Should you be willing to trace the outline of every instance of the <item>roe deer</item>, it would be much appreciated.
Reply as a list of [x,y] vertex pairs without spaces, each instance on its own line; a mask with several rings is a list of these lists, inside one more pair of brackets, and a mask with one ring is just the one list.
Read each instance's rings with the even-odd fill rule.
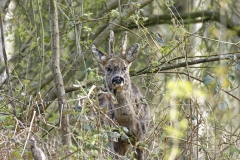
[[[117,102],[114,104],[109,97],[105,99],[99,100],[99,104],[108,104],[108,116],[114,121],[121,126],[128,128],[129,132],[129,136],[133,137],[134,140],[131,141],[131,144],[136,145],[136,143],[144,138],[148,129],[149,123],[149,113],[150,115],[149,107],[143,96],[138,88],[131,82],[129,73],[129,69],[132,61],[136,59],[140,47],[138,43],[137,43],[126,52],[127,42],[127,32],[125,32],[120,49],[120,54],[115,56],[114,49],[114,32],[110,30],[109,47],[109,56],[106,54],[100,51],[93,45],[92,48],[93,56],[96,61],[99,62],[102,68],[105,72],[105,80],[108,92],[111,92]],[[118,155],[124,156],[128,150],[130,143],[119,138],[117,142],[111,142],[114,150]],[[135,156],[138,160],[143,160],[143,152],[137,145]],[[109,98],[111,102],[103,102],[109,100]]]

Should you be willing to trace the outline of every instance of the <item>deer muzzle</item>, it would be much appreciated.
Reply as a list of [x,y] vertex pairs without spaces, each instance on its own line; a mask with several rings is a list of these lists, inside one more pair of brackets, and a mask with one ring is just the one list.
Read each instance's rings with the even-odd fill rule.
[[112,84],[116,87],[122,87],[124,84],[124,79],[122,77],[118,76],[114,77],[112,80]]

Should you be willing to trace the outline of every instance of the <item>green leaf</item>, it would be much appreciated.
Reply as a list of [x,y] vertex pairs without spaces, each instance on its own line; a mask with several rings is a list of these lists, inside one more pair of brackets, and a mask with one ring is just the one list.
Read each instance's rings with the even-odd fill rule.
[[236,69],[238,73],[239,72],[240,74],[240,63],[239,61],[236,65]]
[[226,110],[228,107],[228,105],[226,101],[223,101],[218,104],[219,109],[224,110]]
[[110,139],[115,142],[117,142],[119,137],[120,137],[120,134],[117,132],[111,132],[110,135]]
[[128,128],[124,127],[122,128],[124,133],[128,133],[129,132]]
[[214,95],[219,93],[219,86],[217,84],[214,89]]
[[214,83],[215,82],[215,78],[209,75],[208,75],[203,78],[203,82],[205,85],[209,85]]
[[126,141],[130,140],[129,139],[129,137],[123,132],[121,132],[121,140]]
[[233,83],[235,79],[235,78],[232,74],[228,74],[228,78],[231,83]]

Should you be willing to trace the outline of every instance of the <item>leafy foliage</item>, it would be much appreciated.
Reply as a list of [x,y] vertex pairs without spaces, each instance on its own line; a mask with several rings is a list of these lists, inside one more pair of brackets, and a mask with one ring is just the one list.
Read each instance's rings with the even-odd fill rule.
[[[239,100],[240,65],[239,40],[240,35],[239,24],[239,2],[234,0],[222,1],[217,0],[199,2],[191,1],[191,3],[170,1],[153,1],[142,8],[141,1],[122,1],[120,6],[117,1],[90,1],[57,1],[59,21],[61,56],[61,69],[68,98],[68,106],[67,111],[70,115],[70,122],[73,145],[69,147],[63,146],[61,141],[59,121],[61,121],[50,64],[52,55],[49,6],[48,1],[39,0],[35,1],[16,1],[13,13],[10,9],[2,10],[6,26],[4,36],[9,62],[10,80],[14,97],[9,96],[9,86],[6,79],[4,62],[1,55],[0,79],[0,157],[7,159],[33,159],[28,142],[28,134],[35,137],[39,145],[50,159],[62,159],[66,158],[79,159],[112,159],[114,154],[108,146],[109,140],[115,141],[119,138],[130,143],[133,137],[129,136],[127,128],[116,126],[103,125],[103,121],[106,117],[107,111],[106,107],[99,106],[98,99],[99,94],[105,93],[103,72],[97,68],[97,63],[92,60],[90,49],[92,45],[102,46],[101,50],[108,51],[108,35],[103,35],[110,27],[114,28],[117,46],[119,46],[124,31],[128,30],[128,47],[137,42],[141,45],[140,56],[132,65],[130,72],[133,81],[141,87],[146,99],[151,107],[151,117],[150,128],[146,139],[138,143],[144,151],[146,159],[240,159]],[[123,159],[130,159],[134,157],[134,153],[131,149]],[[16,116],[14,114],[13,102],[16,107]]]

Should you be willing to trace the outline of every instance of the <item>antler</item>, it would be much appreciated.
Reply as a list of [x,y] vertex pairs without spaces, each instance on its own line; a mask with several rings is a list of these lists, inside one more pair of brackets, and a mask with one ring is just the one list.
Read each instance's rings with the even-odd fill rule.
[[120,47],[120,48],[122,55],[125,55],[126,54],[127,42],[127,32],[126,30],[122,39],[122,43]]
[[114,41],[115,41],[114,37],[114,33],[111,29],[110,31],[109,44],[109,56],[113,56],[114,52]]

